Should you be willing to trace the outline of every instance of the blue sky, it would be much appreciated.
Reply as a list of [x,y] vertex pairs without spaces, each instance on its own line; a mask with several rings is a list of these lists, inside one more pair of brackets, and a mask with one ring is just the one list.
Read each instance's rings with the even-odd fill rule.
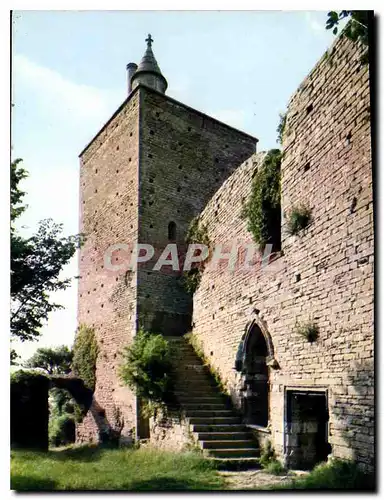
[[[145,39],[150,32],[154,39],[153,50],[162,71],[168,82],[168,95],[259,138],[258,151],[276,147],[276,131],[280,112],[284,111],[290,97],[334,39],[333,34],[325,30],[326,12],[230,11],[223,12],[183,11],[15,11],[13,22],[12,85],[12,100],[15,105],[12,118],[12,157],[22,157],[30,176],[23,184],[29,208],[20,221],[21,230],[26,234],[33,232],[39,220],[49,217],[64,224],[65,235],[78,232],[78,154],[126,97],[126,63],[139,62],[145,50]],[[65,306],[65,310],[52,313],[39,341],[15,346],[23,358],[29,357],[38,346],[71,344],[75,334],[77,301],[76,283],[67,291],[58,293],[55,299]],[[69,277],[77,274],[77,262],[75,258],[63,273]]]

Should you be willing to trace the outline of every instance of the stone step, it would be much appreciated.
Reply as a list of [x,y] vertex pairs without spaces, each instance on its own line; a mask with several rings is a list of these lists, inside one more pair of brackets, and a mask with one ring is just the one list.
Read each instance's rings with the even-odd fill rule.
[[201,386],[199,387],[195,385],[185,385],[181,386],[176,384],[175,391],[176,394],[185,395],[189,395],[192,400],[192,398],[196,399],[199,398],[220,396],[223,400],[223,396],[217,387],[207,386]]
[[176,375],[183,376],[191,374],[205,374],[209,376],[210,376],[209,370],[203,365],[200,363],[191,361],[186,363],[184,366],[180,367],[176,367],[175,370]]
[[239,424],[242,422],[241,421],[240,417],[233,416],[223,417],[200,417],[194,416],[188,418],[190,424],[201,424],[205,425],[220,424]]
[[218,389],[214,387],[201,384],[201,386],[200,387],[192,385],[184,385],[180,386],[176,386],[175,391],[176,394],[182,394],[186,395],[190,394],[192,396],[196,397],[211,396],[219,393]]
[[194,382],[198,383],[201,381],[205,381],[211,384],[213,383],[217,385],[213,378],[209,376],[209,374],[202,372],[198,373],[197,371],[190,372],[186,372],[186,373],[182,375],[178,374],[175,374],[175,382],[177,383]]
[[223,408],[225,409],[212,410],[198,409],[185,409],[188,416],[195,417],[230,417],[235,416],[233,411],[231,409],[227,409]]
[[198,423],[194,424],[190,422],[191,423],[192,431],[198,433],[217,433],[222,432],[226,433],[243,432],[247,432],[248,430],[244,424],[240,423]]
[[229,408],[229,404],[227,402],[223,401],[222,401],[211,403],[192,402],[186,401],[187,402],[181,404],[182,407],[187,410],[225,410]]
[[230,404],[227,399],[219,394],[216,395],[204,396],[192,398],[186,394],[184,395],[179,395],[177,399],[180,405],[184,407],[186,406],[197,407],[205,408],[205,405],[212,405],[221,404],[226,407],[230,407]]
[[202,383],[200,387],[194,385],[184,385],[175,387],[175,393],[183,394],[186,395],[190,395],[195,398],[210,397],[220,394],[219,390],[215,387],[203,385]]
[[197,396],[208,396],[214,394],[219,393],[218,388],[212,385],[202,382],[201,383],[179,384],[175,383],[175,391],[187,393],[192,395],[192,393]]
[[240,432],[234,431],[236,432],[198,432],[194,433],[199,441],[212,441],[241,440],[239,441],[246,440],[252,440],[253,433],[247,432]]
[[240,440],[232,439],[227,440],[221,440],[223,441],[215,440],[206,440],[198,441],[202,449],[258,449],[252,439]]
[[221,458],[231,458],[238,457],[236,458],[251,457],[255,457],[255,458],[259,457],[259,449],[251,447],[249,448],[245,448],[211,449],[204,449],[204,454],[209,456]]

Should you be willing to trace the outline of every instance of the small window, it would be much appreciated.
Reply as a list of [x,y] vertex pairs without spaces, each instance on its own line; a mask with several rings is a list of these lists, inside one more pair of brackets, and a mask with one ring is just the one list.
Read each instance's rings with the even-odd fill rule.
[[176,223],[172,221],[168,223],[168,240],[172,241],[176,240]]

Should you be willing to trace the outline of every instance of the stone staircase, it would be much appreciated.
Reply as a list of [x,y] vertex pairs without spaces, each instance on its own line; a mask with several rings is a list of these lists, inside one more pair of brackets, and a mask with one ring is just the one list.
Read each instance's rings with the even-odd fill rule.
[[190,429],[196,442],[206,456],[232,468],[249,468],[258,466],[259,449],[252,434],[242,422],[241,418],[231,404],[229,397],[221,393],[214,379],[195,352],[192,346],[182,337],[167,337],[175,351],[176,380],[175,387],[175,393],[182,410],[187,420]]

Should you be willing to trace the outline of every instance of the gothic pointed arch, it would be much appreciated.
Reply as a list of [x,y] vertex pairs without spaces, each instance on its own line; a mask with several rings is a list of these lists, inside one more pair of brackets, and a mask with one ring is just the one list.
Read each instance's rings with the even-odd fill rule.
[[275,356],[273,343],[272,338],[268,330],[266,323],[260,317],[257,310],[257,312],[254,311],[251,318],[249,320],[246,325],[242,339],[243,343],[243,353],[247,352],[252,336],[257,329],[263,335],[266,346],[267,352],[266,356],[267,362],[271,362],[275,361]]

